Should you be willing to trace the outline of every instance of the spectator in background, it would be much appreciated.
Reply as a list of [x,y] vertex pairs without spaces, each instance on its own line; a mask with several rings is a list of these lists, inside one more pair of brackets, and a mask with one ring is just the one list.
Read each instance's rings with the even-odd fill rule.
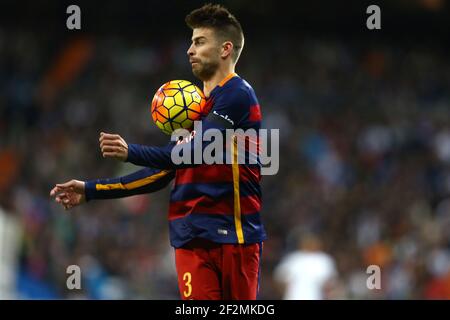
[[312,233],[306,233],[301,235],[298,241],[298,248],[284,257],[276,267],[274,273],[274,277],[280,288],[283,293],[283,299],[288,300],[320,300],[330,298],[329,293],[337,282],[337,272],[334,259],[322,250],[322,243],[318,236]]
[[16,272],[19,260],[19,256],[22,232],[22,227],[19,220],[15,214],[6,210],[0,205],[0,300],[11,299],[17,299],[16,284],[16,280],[17,276]]

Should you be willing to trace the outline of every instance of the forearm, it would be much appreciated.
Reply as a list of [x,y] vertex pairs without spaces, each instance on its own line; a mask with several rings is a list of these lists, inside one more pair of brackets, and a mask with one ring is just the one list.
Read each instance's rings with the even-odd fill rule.
[[126,161],[132,163],[136,165],[149,167],[156,168],[163,170],[171,169],[175,169],[176,167],[173,163],[171,158],[172,144],[162,147],[146,146],[135,144],[128,144],[128,157]]
[[86,181],[85,186],[85,193],[87,201],[95,199],[107,199],[120,198],[135,195],[155,192],[165,187],[173,179],[175,174],[174,171],[156,169],[152,168],[145,168],[129,175],[117,178],[99,179]]
[[[197,145],[192,141],[183,145],[178,145],[172,144],[162,147],[148,146],[133,144],[128,145],[128,157],[126,161],[136,165],[154,167],[163,170],[173,170],[191,167],[201,164],[203,158],[200,159],[200,163],[196,163],[194,156],[196,152],[195,148],[198,148],[197,153],[200,152],[201,155],[203,151],[202,148],[206,146],[206,144]],[[178,155],[182,155],[178,158],[183,158],[185,161],[175,163],[172,157],[172,150]],[[187,152],[187,156],[183,157],[183,152]]]
[[201,133],[189,140],[178,143],[173,142],[163,147],[149,146],[134,144],[128,144],[128,155],[126,161],[137,165],[156,168],[164,170],[172,170],[192,167],[203,164],[203,154],[204,150],[212,141],[203,141]]

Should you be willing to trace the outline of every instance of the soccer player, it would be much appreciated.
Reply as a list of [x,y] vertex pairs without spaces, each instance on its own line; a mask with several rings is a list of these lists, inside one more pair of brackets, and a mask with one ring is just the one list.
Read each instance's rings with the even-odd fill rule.
[[294,251],[286,255],[274,269],[274,279],[282,292],[284,300],[311,300],[334,299],[333,292],[339,290],[338,274],[334,258],[325,252],[322,247],[322,242],[318,235],[310,232],[299,234],[297,246]]
[[[261,200],[260,180],[261,176],[261,164],[237,163],[239,136],[234,136],[230,144],[223,147],[232,152],[232,162],[221,164],[189,163],[175,164],[171,157],[172,150],[176,145],[175,141],[163,147],[129,144],[117,134],[101,133],[99,141],[103,156],[129,162],[145,168],[125,177],[87,181],[72,180],[55,186],[50,194],[67,209],[89,200],[116,198],[142,193],[154,192],[164,187],[174,178],[174,183],[170,198],[169,215],[170,241],[174,248],[181,299],[256,299],[259,288],[260,263],[263,242],[267,237],[260,218]],[[241,26],[235,17],[223,6],[208,4],[186,15],[186,23],[193,31],[191,45],[187,52],[194,76],[203,81],[203,90],[211,110],[202,121],[203,130],[214,129],[224,134],[227,129],[260,129],[261,113],[255,93],[249,84],[235,73],[235,67],[244,45],[244,38]],[[196,139],[201,139],[203,134],[196,134],[188,143],[191,150],[196,148]],[[252,156],[246,151],[246,159]]]

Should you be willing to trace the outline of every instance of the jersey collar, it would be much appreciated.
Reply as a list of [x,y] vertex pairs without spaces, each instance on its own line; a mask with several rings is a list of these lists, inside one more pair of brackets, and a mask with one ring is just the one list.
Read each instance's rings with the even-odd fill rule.
[[219,88],[222,88],[228,81],[237,76],[238,76],[237,73],[236,73],[233,72],[228,75],[210,92],[210,96],[207,98],[209,98],[214,95]]
[[233,72],[229,74],[218,84],[219,87],[223,87],[229,80],[236,76],[238,76],[237,73]]

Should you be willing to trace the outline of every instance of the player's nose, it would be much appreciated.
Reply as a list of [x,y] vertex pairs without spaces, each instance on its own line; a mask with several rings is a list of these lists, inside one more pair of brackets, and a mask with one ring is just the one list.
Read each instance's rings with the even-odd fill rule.
[[192,45],[188,48],[187,53],[188,56],[193,56],[195,52],[194,53],[193,45]]

